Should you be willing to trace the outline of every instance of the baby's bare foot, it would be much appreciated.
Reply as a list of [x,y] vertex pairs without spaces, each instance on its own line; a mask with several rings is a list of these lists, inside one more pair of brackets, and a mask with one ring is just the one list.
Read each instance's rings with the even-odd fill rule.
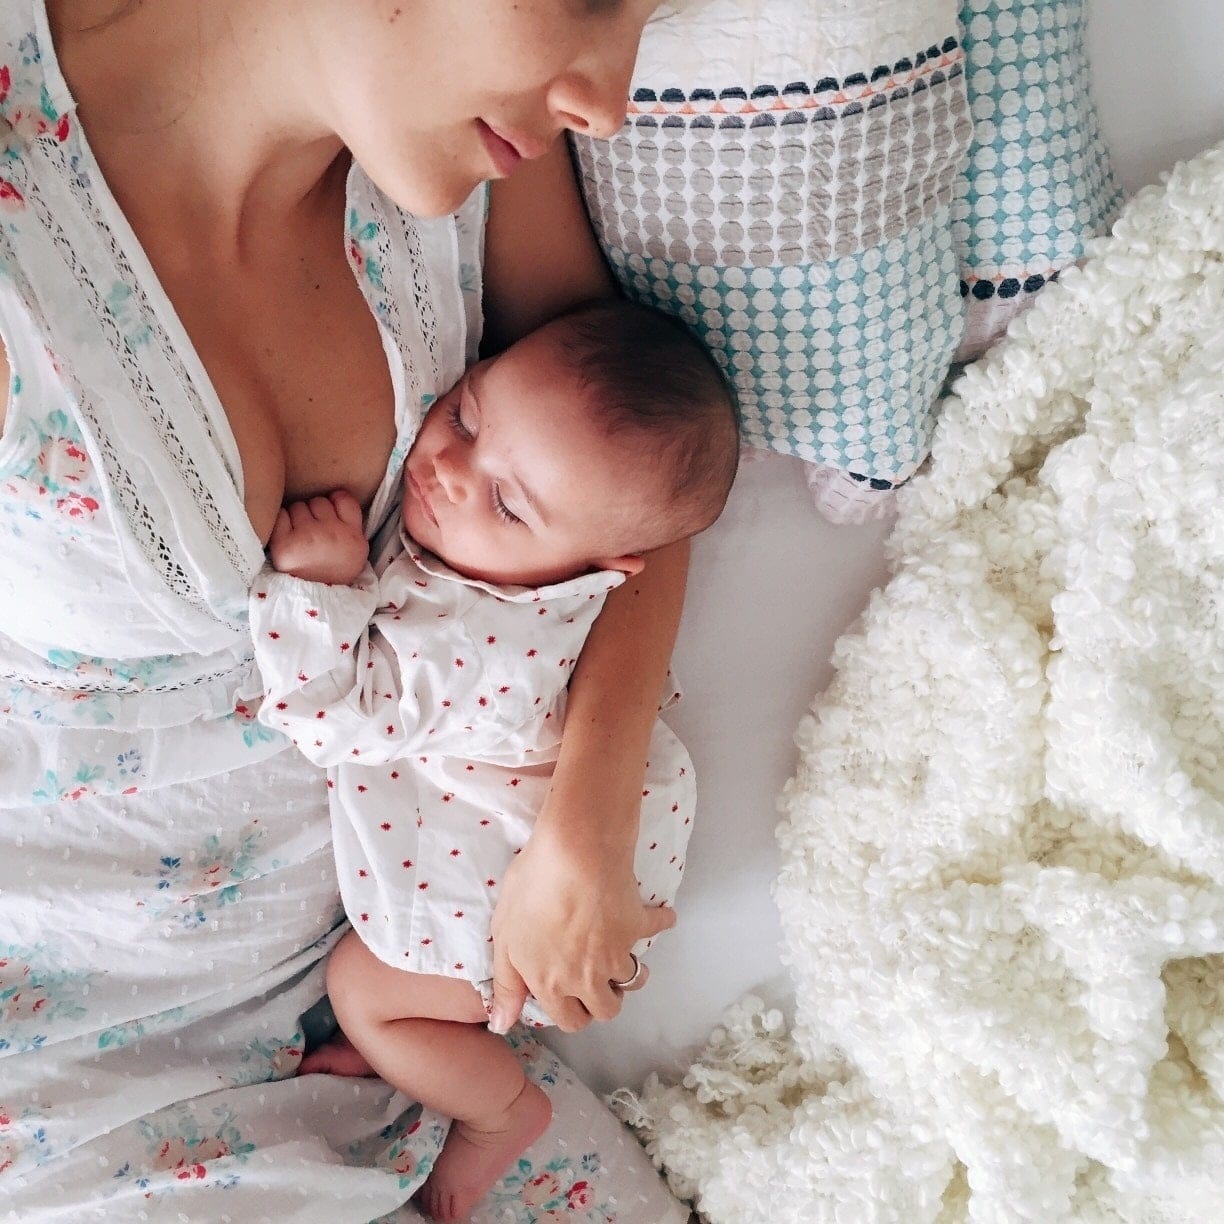
[[525,1081],[522,1091],[494,1127],[480,1130],[464,1122],[454,1122],[430,1175],[419,1192],[420,1205],[432,1219],[440,1221],[466,1221],[476,1205],[505,1172],[511,1161],[529,1147],[548,1127],[552,1114],[550,1102],[542,1090],[530,1081]]
[[336,1036],[316,1049],[305,1055],[298,1069],[297,1075],[320,1073],[342,1076],[369,1077],[377,1074],[366,1060],[343,1033],[339,1032]]

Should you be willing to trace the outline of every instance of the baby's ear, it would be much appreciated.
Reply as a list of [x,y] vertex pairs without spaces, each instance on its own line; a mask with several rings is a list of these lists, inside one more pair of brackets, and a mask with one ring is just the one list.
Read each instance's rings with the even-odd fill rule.
[[641,572],[645,563],[643,556],[639,554],[627,554],[614,557],[597,558],[594,563],[598,569],[619,571],[628,576],[632,576]]

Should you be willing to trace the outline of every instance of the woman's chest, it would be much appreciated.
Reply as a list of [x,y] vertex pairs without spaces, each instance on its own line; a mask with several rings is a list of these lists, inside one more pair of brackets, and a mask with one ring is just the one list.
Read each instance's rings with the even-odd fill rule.
[[161,280],[224,408],[241,459],[244,503],[256,534],[265,542],[282,503],[344,487],[367,506],[381,483],[396,434],[393,387],[380,331],[347,263],[338,223],[322,231],[287,236],[227,265],[195,268],[179,259],[165,264]]

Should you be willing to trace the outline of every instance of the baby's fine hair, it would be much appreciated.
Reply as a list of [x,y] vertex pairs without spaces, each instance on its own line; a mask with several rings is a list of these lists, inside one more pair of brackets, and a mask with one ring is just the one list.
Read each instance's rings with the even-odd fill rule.
[[656,526],[659,537],[643,547],[654,547],[705,530],[722,512],[736,473],[739,454],[738,416],[731,387],[712,355],[683,322],[659,310],[620,299],[598,299],[572,307],[549,324],[560,329],[564,350],[612,436],[638,432],[642,435],[644,462],[654,462],[670,485],[668,503]]

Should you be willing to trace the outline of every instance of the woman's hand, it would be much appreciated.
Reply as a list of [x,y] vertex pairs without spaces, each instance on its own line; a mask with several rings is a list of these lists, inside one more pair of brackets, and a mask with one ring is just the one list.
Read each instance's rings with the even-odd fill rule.
[[351,585],[360,576],[368,559],[369,546],[364,534],[362,510],[358,500],[345,490],[339,490],[326,497],[320,496],[292,503],[280,511],[268,543],[269,559],[276,570],[304,580],[337,585]]
[[[611,983],[633,977],[634,967],[628,949],[640,939],[651,937],[675,925],[674,910],[643,905],[632,870],[632,857],[618,855],[612,862],[593,852],[591,844],[568,844],[549,829],[538,828],[505,875],[493,921],[494,957],[494,1005],[489,1027],[504,1033],[517,1019],[529,992],[563,1031],[572,1032],[585,1028],[592,1019],[607,1020],[619,1014],[624,992]],[[644,970],[634,988],[644,985],[647,975]]]

